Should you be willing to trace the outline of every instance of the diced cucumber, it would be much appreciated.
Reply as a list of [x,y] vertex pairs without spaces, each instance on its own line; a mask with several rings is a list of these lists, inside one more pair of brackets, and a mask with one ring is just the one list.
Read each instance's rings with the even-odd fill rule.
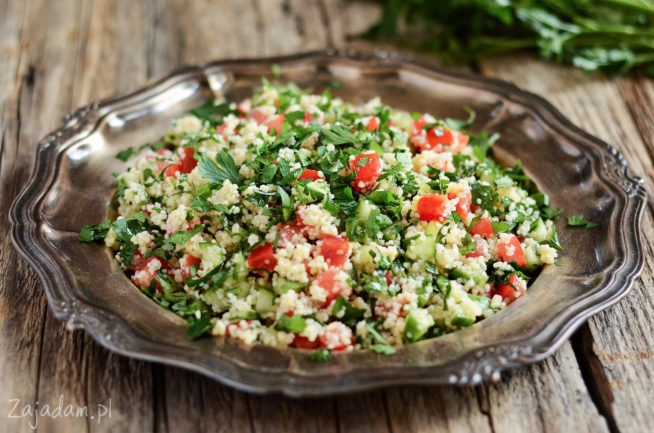
[[553,227],[548,229],[547,226],[543,220],[539,218],[539,219],[534,222],[531,227],[530,236],[538,242],[542,242],[547,241],[551,239],[554,233]]
[[540,265],[540,260],[534,245],[528,245],[523,249],[527,268],[532,269]]
[[363,222],[367,221],[370,214],[377,206],[372,203],[368,200],[362,198],[359,202],[356,212],[357,219]]
[[266,289],[261,288],[263,289],[259,289],[259,294],[257,298],[255,306],[255,310],[260,314],[264,314],[273,311],[275,295],[274,293]]
[[476,322],[476,318],[464,315],[460,313],[457,313],[455,317],[451,319],[451,324],[452,326],[463,327],[468,327],[472,325]]
[[407,249],[407,256],[416,260],[420,259],[429,261],[434,259],[435,257],[436,237],[433,235],[427,235],[424,237],[420,237],[411,241]]
[[405,339],[410,342],[414,342],[418,341],[426,334],[429,329],[430,324],[420,320],[413,315],[411,313],[407,318],[403,334]]
[[280,277],[274,280],[273,285],[273,290],[276,294],[281,295],[285,293],[290,290],[294,290],[300,292],[305,286],[306,288],[306,283],[300,283],[284,279]]
[[459,279],[468,280],[472,278],[466,273],[460,269],[458,268],[454,268],[450,271],[450,275],[451,279]]
[[329,185],[325,181],[321,180],[315,180],[317,181],[312,181],[305,185],[300,192],[300,196],[301,201],[306,201],[307,203],[316,202],[322,202],[329,193]]
[[239,252],[240,253],[235,253],[232,257],[231,261],[235,267],[238,267],[238,272],[236,278],[241,281],[244,281],[247,277],[249,273],[249,268],[247,265],[246,260],[243,254]]
[[248,296],[250,291],[250,285],[248,281],[239,281],[235,286],[239,291],[240,292],[236,295],[241,298],[244,298]]
[[223,263],[225,256],[223,247],[222,247],[216,243],[206,242],[200,242],[199,245],[200,251],[202,256],[203,268],[209,270],[213,269]]
[[491,307],[490,306],[490,299],[484,296],[480,296],[472,294],[468,294],[469,298],[475,302],[476,302],[482,305],[482,307],[486,309]]
[[488,183],[491,185],[493,185],[495,181],[496,177],[496,172],[492,170],[488,169],[482,172],[479,178],[480,180]]

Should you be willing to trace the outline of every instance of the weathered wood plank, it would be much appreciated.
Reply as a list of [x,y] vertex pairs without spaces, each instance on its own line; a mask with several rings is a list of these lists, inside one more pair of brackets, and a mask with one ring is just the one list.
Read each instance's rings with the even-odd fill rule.
[[[74,59],[57,46],[67,43],[68,32],[75,28],[75,21],[66,23],[62,13],[39,14],[35,11],[49,11],[44,2],[11,2],[3,3],[0,30],[2,45],[0,104],[3,124],[1,167],[2,181],[0,207],[2,217],[0,259],[5,264],[0,271],[0,336],[0,376],[4,379],[0,393],[3,409],[15,399],[19,400],[18,409],[31,409],[29,416],[18,418],[9,417],[9,408],[2,412],[7,415],[6,425],[13,431],[30,431],[36,423],[47,429],[43,419],[32,415],[47,403],[54,409],[60,398],[49,392],[51,382],[48,373],[61,368],[66,364],[54,364],[42,351],[45,340],[44,329],[46,320],[45,298],[33,273],[14,251],[9,241],[7,218],[8,207],[27,177],[34,147],[40,135],[59,123],[58,110],[67,111],[70,107],[70,94],[65,90],[70,88],[72,78],[62,78],[62,69]],[[75,404],[85,404],[78,391],[70,400],[64,395],[65,401]],[[86,420],[81,417],[82,424],[72,419],[66,425],[85,429]],[[74,369],[77,374],[83,369],[79,361]],[[76,391],[83,385],[67,382]],[[43,370],[43,366],[59,365],[51,370]],[[44,392],[39,394],[39,384]]]
[[[590,362],[593,384],[601,407],[611,424],[620,431],[649,431],[654,427],[651,407],[643,403],[654,399],[652,380],[654,376],[654,340],[651,331],[653,305],[652,262],[652,215],[647,211],[643,224],[646,260],[644,272],[632,291],[622,302],[590,319],[588,329],[582,336],[585,356],[584,363]],[[645,176],[647,190],[652,191],[652,157],[642,139],[651,129],[651,118],[647,119],[647,114],[651,108],[645,104],[649,97],[623,100],[621,90],[631,83],[632,78],[624,78],[616,81],[598,74],[589,75],[583,72],[517,57],[486,61],[480,66],[485,73],[514,81],[518,85],[546,97],[575,123],[620,149],[637,175]],[[636,118],[644,129],[638,130],[631,113],[643,113]],[[648,81],[639,91],[646,92],[651,85]]]

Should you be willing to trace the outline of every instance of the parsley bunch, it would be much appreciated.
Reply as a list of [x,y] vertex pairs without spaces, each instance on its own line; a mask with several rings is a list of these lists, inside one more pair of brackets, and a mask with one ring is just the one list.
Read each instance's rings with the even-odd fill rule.
[[568,63],[588,71],[600,70],[623,73],[641,65],[650,74],[654,74],[654,1],[650,0],[444,0],[437,1],[423,0],[377,0],[384,5],[382,19],[368,31],[367,36],[377,39],[388,39],[413,44],[415,39],[407,37],[398,30],[402,24],[420,24],[425,32],[420,48],[440,53],[447,59],[470,61],[503,53],[526,49],[537,51],[543,58]]

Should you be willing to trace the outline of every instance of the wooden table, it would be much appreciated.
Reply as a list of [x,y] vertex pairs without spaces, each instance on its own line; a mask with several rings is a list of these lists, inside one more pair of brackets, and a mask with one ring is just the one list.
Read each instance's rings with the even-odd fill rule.
[[[349,40],[377,19],[380,10],[371,4],[341,0],[109,1],[71,0],[0,0],[0,123],[2,127],[0,177],[0,431],[31,431],[37,418],[22,415],[35,404],[86,406],[93,415],[100,405],[111,406],[111,417],[38,417],[38,431],[190,432],[204,430],[233,431],[440,431],[511,432],[522,431],[627,432],[654,431],[654,310],[652,196],[644,220],[646,261],[644,273],[626,300],[589,320],[557,353],[541,363],[505,374],[501,383],[464,388],[438,387],[397,388],[334,398],[302,400],[244,394],[189,371],[120,357],[102,348],[81,331],[70,332],[50,314],[39,280],[13,249],[8,234],[7,214],[9,206],[26,181],[37,141],[59,125],[62,116],[95,99],[128,92],[180,66],[221,58],[276,55],[321,48],[363,44]],[[578,125],[619,148],[652,192],[654,140],[654,83],[638,75],[626,78],[609,78],[535,60],[525,54],[486,61],[470,66],[482,74],[500,77],[547,98]]]

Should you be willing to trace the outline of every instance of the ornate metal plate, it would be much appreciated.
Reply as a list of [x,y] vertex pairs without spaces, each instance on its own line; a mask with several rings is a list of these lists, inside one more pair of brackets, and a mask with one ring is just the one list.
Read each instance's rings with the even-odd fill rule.
[[[576,128],[545,100],[501,81],[446,70],[385,53],[364,54],[351,52],[329,51],[269,59],[220,61],[181,70],[130,95],[93,103],[64,118],[64,126],[43,139],[38,146],[30,180],[11,210],[12,237],[16,247],[39,275],[54,314],[73,328],[83,328],[108,349],[125,355],[189,368],[241,389],[258,392],[281,392],[294,396],[331,394],[397,384],[474,384],[488,378],[497,379],[501,370],[541,360],[555,351],[586,318],[623,298],[643,266],[640,226],[646,195],[641,181],[631,175],[621,155],[609,145]],[[114,157],[118,151],[158,139],[176,116],[215,97],[237,100],[247,96],[264,75],[270,77],[272,64],[280,65],[283,78],[320,91],[333,79],[344,85],[332,93],[357,103],[378,95],[390,106],[415,111],[428,111],[438,116],[462,117],[464,105],[478,112],[474,129],[502,133],[502,138],[494,150],[496,158],[509,164],[520,158],[526,171],[551,198],[552,206],[564,208],[567,214],[580,214],[601,225],[597,230],[570,230],[562,219],[558,228],[562,245],[561,266],[546,266],[525,296],[497,315],[464,330],[407,346],[390,357],[366,352],[337,353],[331,363],[313,363],[303,352],[258,346],[249,347],[223,337],[186,341],[184,321],[146,298],[119,269],[106,248],[76,241],[81,225],[102,222],[108,215],[115,180],[111,173],[125,169],[125,164]]]

